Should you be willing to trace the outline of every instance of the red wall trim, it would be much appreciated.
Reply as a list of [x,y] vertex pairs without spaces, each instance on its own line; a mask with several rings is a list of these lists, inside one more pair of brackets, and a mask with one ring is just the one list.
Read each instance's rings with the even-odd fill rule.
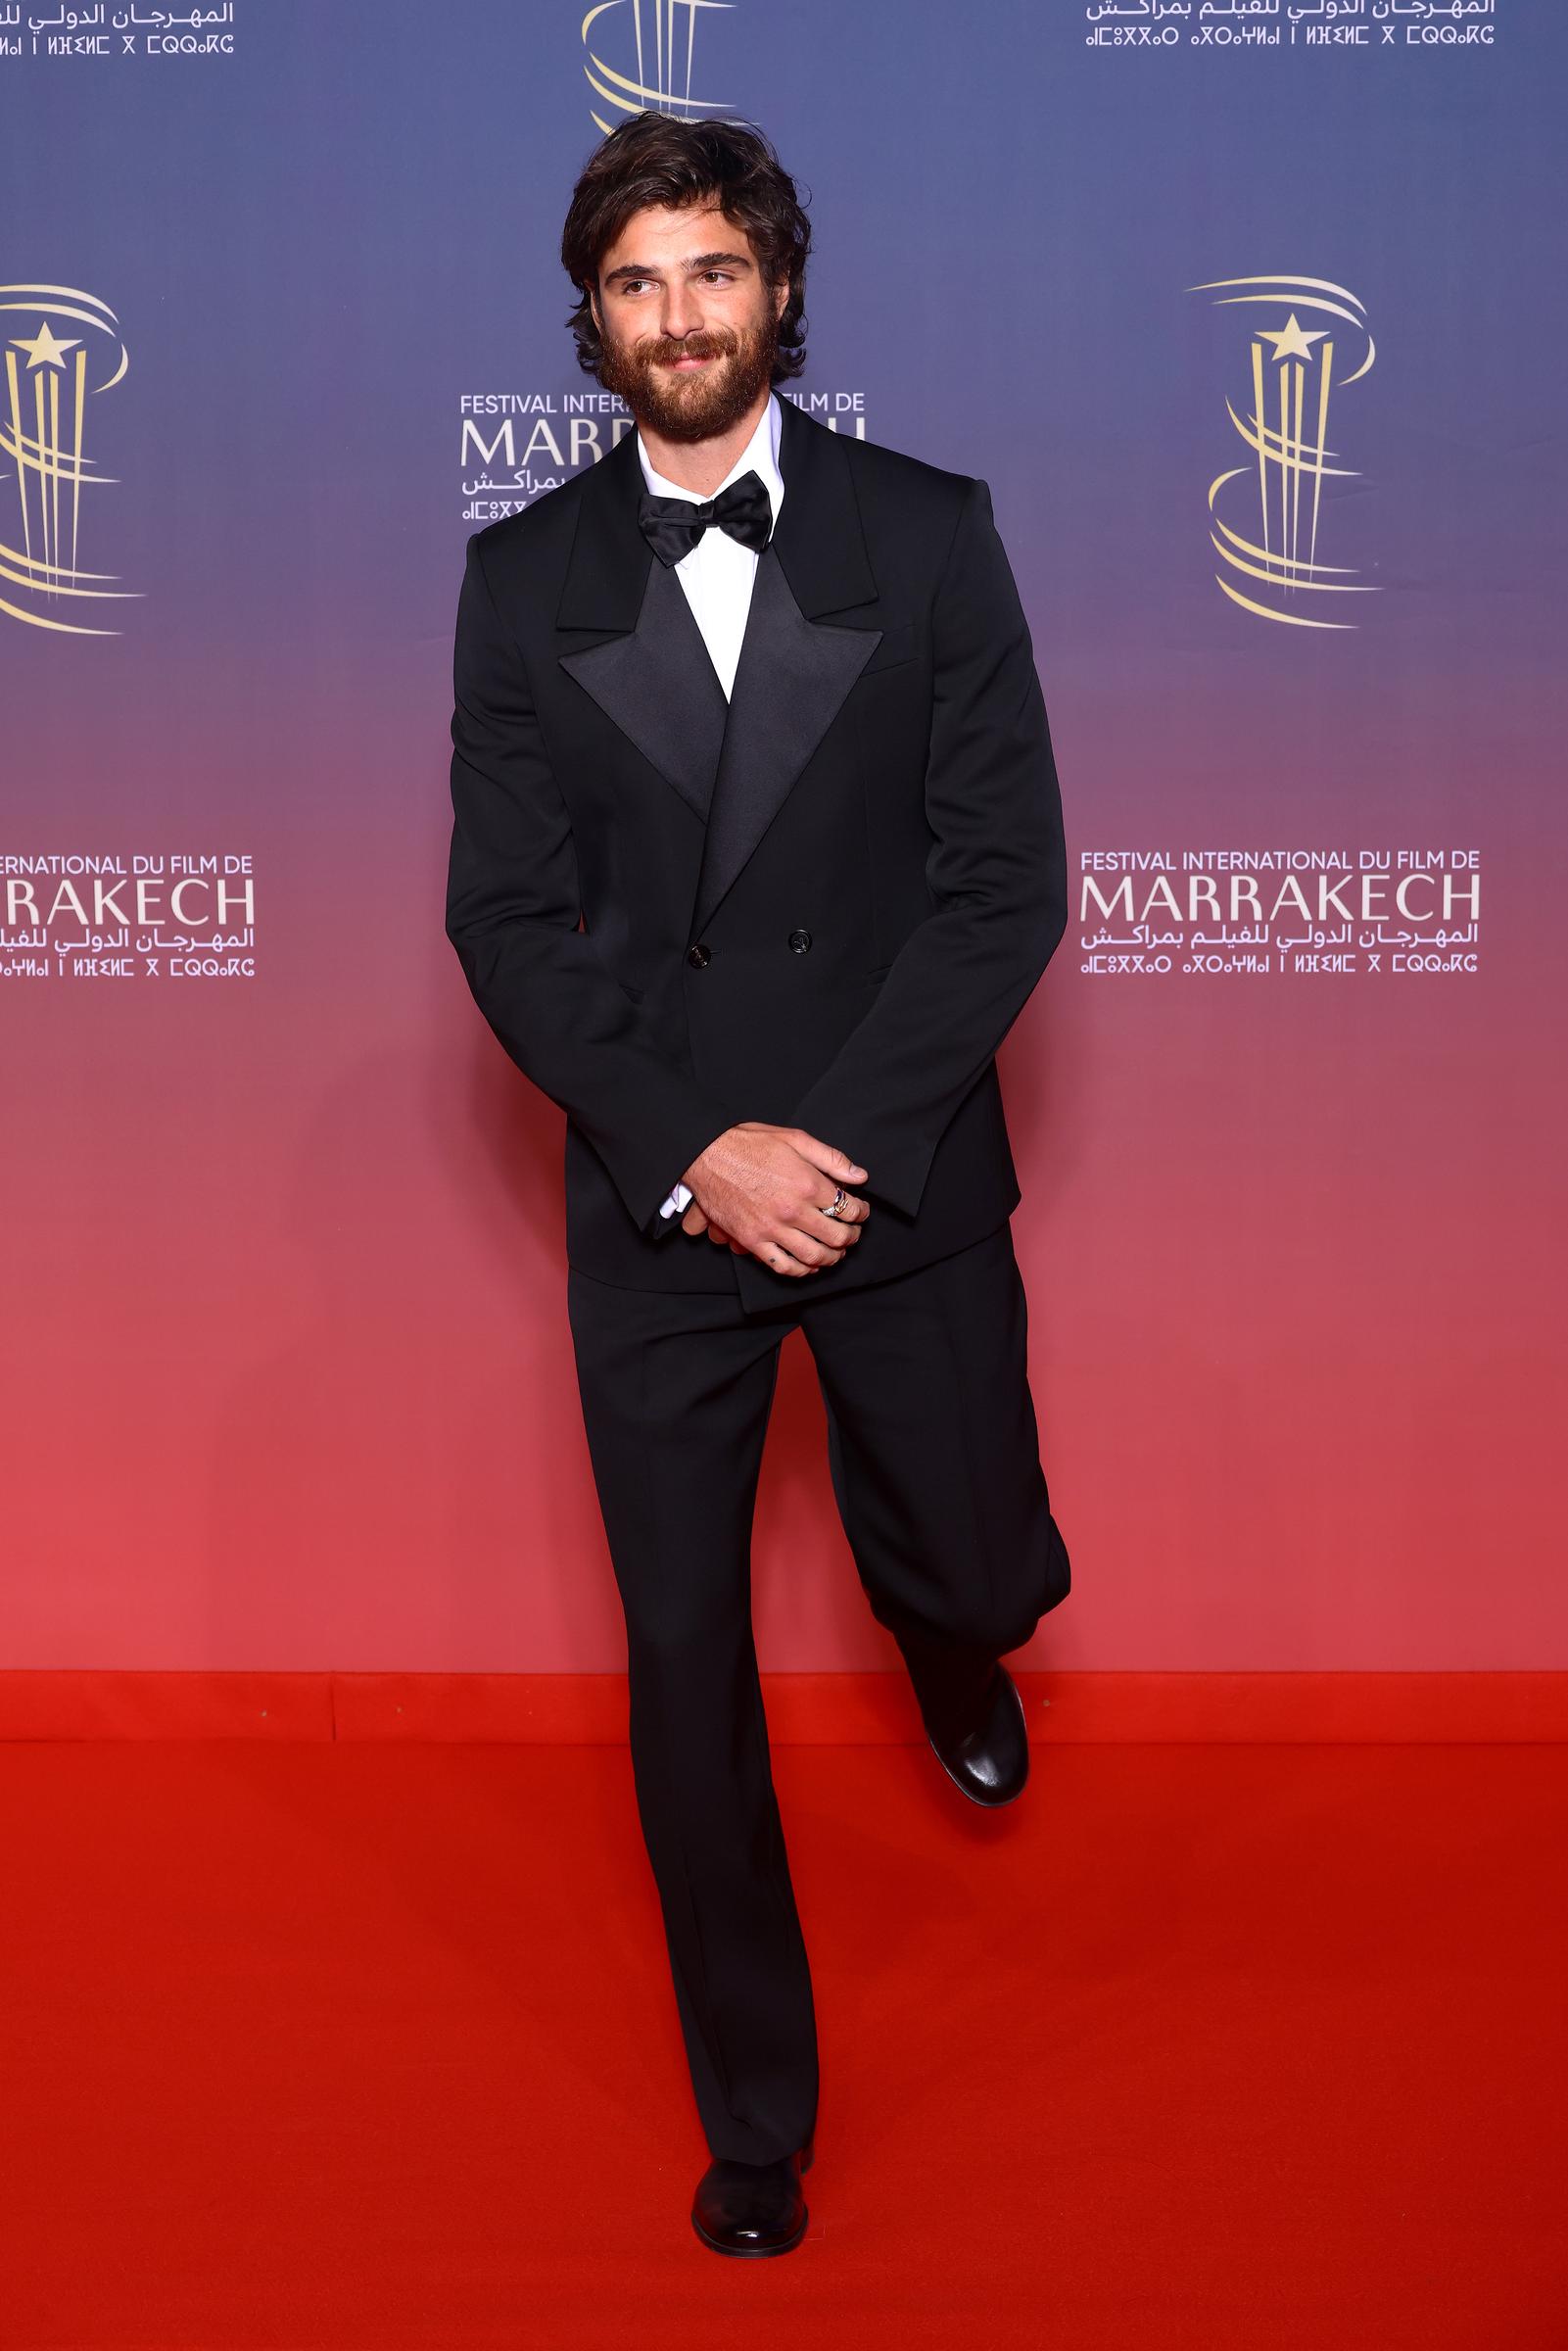
[[[624,1744],[627,1689],[621,1674],[64,1671],[0,1671],[0,1740],[270,1739],[275,1740],[426,1740],[583,1745]],[[1017,1674],[1034,1737],[1070,1743],[1187,1742],[1558,1743],[1568,1738],[1568,1672],[1117,1672],[1024,1670]],[[903,1744],[924,1737],[911,1691],[901,1672],[763,1674],[770,1734],[779,1745]]]

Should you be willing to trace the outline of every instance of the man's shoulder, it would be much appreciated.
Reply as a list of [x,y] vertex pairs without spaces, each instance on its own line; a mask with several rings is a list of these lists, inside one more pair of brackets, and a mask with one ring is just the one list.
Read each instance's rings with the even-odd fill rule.
[[512,562],[521,554],[534,561],[555,547],[569,547],[582,498],[598,465],[606,460],[603,456],[593,460],[537,495],[526,505],[478,529],[470,541],[486,567]]
[[[916,545],[929,545],[938,533],[944,545],[974,487],[974,476],[855,434],[833,432],[846,454],[850,477],[863,519],[874,533],[913,534]],[[817,430],[832,430],[813,417]]]
[[912,496],[947,506],[961,502],[972,486],[973,477],[959,470],[947,468],[905,451],[852,434],[839,433],[835,436],[849,455],[857,489],[864,487],[896,496]]

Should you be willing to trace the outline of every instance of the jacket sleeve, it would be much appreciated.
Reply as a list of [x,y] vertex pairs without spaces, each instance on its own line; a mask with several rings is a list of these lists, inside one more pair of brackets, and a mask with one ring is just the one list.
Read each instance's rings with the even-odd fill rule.
[[792,1109],[791,1122],[853,1155],[869,1171],[864,1190],[915,1216],[936,1146],[958,1104],[982,1073],[1032,990],[1067,929],[1067,864],[1058,780],[1027,624],[994,519],[988,484],[975,478],[966,494],[934,602],[932,622],[933,706],[924,803],[932,838],[926,864],[932,910],[905,938],[872,1006]]
[[530,1079],[576,1122],[604,1162],[636,1224],[653,1236],[680,1226],[658,1213],[676,1176],[736,1117],[660,1047],[643,1013],[601,959],[593,936],[581,929],[578,870],[568,812],[548,762],[520,648],[498,616],[475,535],[469,539],[455,630],[451,788],[453,812],[445,925],[476,1001],[505,1050]]

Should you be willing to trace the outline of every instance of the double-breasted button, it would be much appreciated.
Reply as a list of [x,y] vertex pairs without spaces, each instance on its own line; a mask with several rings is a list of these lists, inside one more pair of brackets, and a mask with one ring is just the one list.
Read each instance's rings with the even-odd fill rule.
[[787,943],[790,949],[798,953],[803,953],[809,950],[812,944],[812,935],[808,929],[798,928],[791,931],[788,936]]
[[687,959],[689,964],[695,968],[702,968],[710,962],[711,950],[705,943],[697,942],[689,947]]

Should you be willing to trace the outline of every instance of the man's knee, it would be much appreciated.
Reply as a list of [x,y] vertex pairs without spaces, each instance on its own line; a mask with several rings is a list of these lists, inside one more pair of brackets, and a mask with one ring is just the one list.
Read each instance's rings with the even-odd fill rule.
[[749,1615],[745,1605],[743,1580],[737,1577],[727,1590],[712,1583],[681,1583],[639,1580],[635,1588],[621,1590],[631,1663],[636,1667],[669,1673],[675,1682],[699,1676],[705,1664],[726,1671],[749,1635]]

